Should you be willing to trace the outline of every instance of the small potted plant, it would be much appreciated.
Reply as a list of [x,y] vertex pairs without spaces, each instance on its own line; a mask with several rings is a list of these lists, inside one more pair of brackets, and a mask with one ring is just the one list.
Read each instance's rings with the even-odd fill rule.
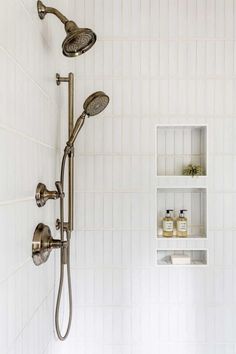
[[198,176],[202,176],[203,174],[203,168],[199,165],[189,164],[188,166],[184,167],[183,171],[183,175],[188,176],[193,176],[191,177]]

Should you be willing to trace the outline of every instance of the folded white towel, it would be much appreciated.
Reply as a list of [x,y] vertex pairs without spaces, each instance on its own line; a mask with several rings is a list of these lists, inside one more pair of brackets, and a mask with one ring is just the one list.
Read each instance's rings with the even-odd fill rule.
[[191,264],[191,260],[190,256],[186,255],[171,255],[171,261],[173,265],[187,265]]

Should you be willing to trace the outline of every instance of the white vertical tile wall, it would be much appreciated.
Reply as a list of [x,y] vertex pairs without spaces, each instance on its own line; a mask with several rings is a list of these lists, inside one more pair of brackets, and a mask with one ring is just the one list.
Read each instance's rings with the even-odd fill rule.
[[[107,110],[99,116],[88,120],[76,146],[76,232],[72,241],[72,253],[74,304],[74,320],[69,340],[52,347],[52,353],[112,354],[234,354],[236,349],[235,314],[235,296],[236,292],[234,267],[235,235],[235,218],[233,213],[235,202],[236,151],[234,137],[236,133],[235,114],[235,14],[236,4],[234,0],[78,0],[76,4],[76,12],[81,24],[94,28],[99,38],[94,48],[76,61],[76,70],[78,105],[79,112],[84,99],[93,91],[102,89],[110,95],[111,101]],[[157,124],[207,124],[209,131],[209,152],[208,181],[209,215],[208,226],[209,266],[200,268],[157,268],[157,252],[155,202],[156,193],[155,148],[155,128]],[[202,240],[195,244],[195,249],[205,248]]]
[[[54,277],[54,256],[42,267],[35,268],[31,258],[31,242],[34,229],[39,222],[46,222],[53,228],[55,217],[55,203],[49,203],[42,210],[36,207],[34,199],[35,187],[40,180],[52,188],[58,174],[56,167],[60,138],[60,113],[63,108],[64,95],[60,99],[60,92],[55,83],[55,72],[61,70],[74,70],[68,67],[68,61],[62,58],[61,51],[61,42],[65,34],[61,24],[51,17],[47,17],[43,23],[39,20],[36,8],[36,1],[22,0],[1,1],[0,26],[0,65],[1,71],[0,94],[0,167],[1,172],[0,183],[0,215],[1,237],[0,275],[0,354],[42,354],[47,350],[48,344],[53,337]],[[62,11],[73,13],[73,9],[67,5],[67,1],[60,1]],[[56,1],[52,0],[50,4],[59,6]]]
[[[233,212],[235,203],[236,152],[234,136],[236,130],[235,115],[235,0],[106,0],[50,1],[50,5],[55,5],[83,26],[94,28],[98,36],[98,41],[91,51],[73,61],[62,57],[60,46],[65,32],[57,20],[49,17],[41,24],[35,10],[35,1],[23,0],[9,0],[2,3],[0,18],[1,103],[0,126],[1,164],[0,215],[2,230],[0,266],[0,333],[1,353],[13,354],[45,353],[118,354],[235,354],[236,347],[235,318],[236,277],[234,256],[236,223]],[[209,266],[202,268],[156,268],[156,213],[155,128],[157,124],[208,124],[209,135],[208,188],[209,212],[208,228]],[[54,203],[40,210],[36,208],[33,197],[36,183],[41,180],[51,186],[56,177],[57,137],[60,133],[59,114],[64,119],[66,112],[66,90],[55,87],[54,77],[55,71],[74,71],[74,63],[77,82],[76,93],[78,114],[81,110],[83,101],[92,91],[103,89],[111,96],[111,103],[104,113],[87,121],[76,148],[76,232],[72,241],[72,253],[74,304],[74,318],[71,335],[65,343],[53,341],[54,256],[44,267],[35,268],[30,258],[31,234],[39,221],[46,221],[52,228],[55,217]],[[197,243],[196,249],[205,245]]]

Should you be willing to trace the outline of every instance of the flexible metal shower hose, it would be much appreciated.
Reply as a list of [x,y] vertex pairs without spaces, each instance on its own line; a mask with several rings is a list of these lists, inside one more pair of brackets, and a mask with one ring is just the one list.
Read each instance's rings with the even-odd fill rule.
[[[66,259],[65,263],[65,248],[61,248],[60,261],[60,277],[58,293],[56,305],[55,321],[56,331],[59,339],[62,341],[66,339],[69,333],[71,327],[72,317],[72,290],[71,283],[70,260],[70,247],[71,231],[67,230],[67,236]],[[67,265],[67,278],[68,282],[69,304],[69,316],[67,328],[64,337],[61,333],[59,322],[59,317],[61,298],[64,280],[64,266]],[[60,231],[61,241],[64,241],[64,198],[60,198],[60,219],[61,223],[60,226]],[[67,146],[64,151],[64,154],[62,159],[61,170],[60,181],[62,186],[62,190],[64,193],[64,176],[65,166],[66,160],[70,151]],[[77,133],[78,134],[82,128],[84,124],[85,119],[83,119]]]
[[[65,248],[62,247],[60,252],[60,277],[58,293],[56,305],[55,320],[55,325],[58,338],[62,341],[66,339],[69,333],[71,325],[72,319],[72,290],[71,283],[70,260],[70,245],[71,231],[68,230],[66,234],[67,243],[67,247]],[[64,280],[64,276],[65,266],[67,266],[67,279],[68,283],[69,303],[69,316],[67,328],[64,336],[62,335],[59,323],[59,317],[61,298]],[[60,198],[60,231],[61,241],[64,241],[64,198]],[[60,179],[61,179],[62,190],[64,191],[64,175],[66,159],[68,155],[65,150],[63,157],[61,167],[61,175]],[[66,263],[65,260],[65,256],[64,252],[66,252]]]

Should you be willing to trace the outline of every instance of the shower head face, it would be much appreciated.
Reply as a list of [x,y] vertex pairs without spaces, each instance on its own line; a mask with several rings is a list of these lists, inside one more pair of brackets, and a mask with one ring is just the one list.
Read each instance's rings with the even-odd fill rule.
[[67,57],[75,57],[80,55],[86,52],[93,46],[96,41],[96,35],[91,29],[85,28],[78,28],[76,24],[72,21],[68,21],[65,26],[66,32],[67,32],[67,36],[63,42],[62,46],[63,52],[63,54]]
[[107,106],[109,102],[109,98],[104,92],[100,91],[98,91],[89,96],[84,103],[83,107],[86,114],[86,115],[90,116],[94,116],[102,112]]

